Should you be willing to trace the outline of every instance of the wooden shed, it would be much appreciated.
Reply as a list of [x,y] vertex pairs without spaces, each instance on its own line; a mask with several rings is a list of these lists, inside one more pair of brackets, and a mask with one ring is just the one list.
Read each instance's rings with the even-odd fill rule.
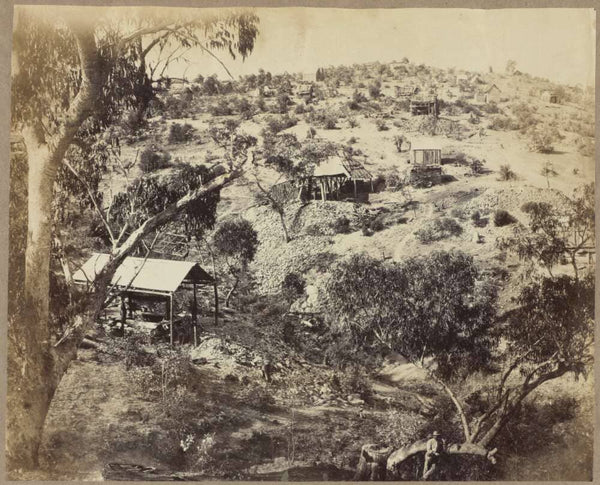
[[441,146],[435,143],[423,141],[413,141],[411,144],[411,162],[416,166],[437,166],[441,165]]
[[557,93],[550,91],[546,90],[541,93],[541,99],[545,102],[553,104],[557,104],[560,102],[560,98]]
[[[198,285],[209,285],[214,286],[215,281],[197,262],[133,257],[127,257],[116,270],[110,283],[111,291],[121,297],[122,305],[126,297],[130,301],[136,297],[147,298],[153,298],[166,304],[164,318],[169,324],[170,343],[173,344],[173,297],[176,292],[188,289],[193,291],[193,298],[192,319],[194,327],[194,336],[197,337],[197,297],[196,290]],[[94,253],[73,275],[73,281],[77,284],[89,286],[94,282],[97,276],[110,259],[110,254]]]
[[358,160],[335,157],[330,159],[316,168],[313,175],[313,179],[316,186],[315,195],[319,192],[322,200],[333,199],[339,199],[350,196],[357,200],[362,200],[367,201],[369,192],[373,191],[372,182],[372,176]]
[[428,97],[424,96],[418,96],[420,97],[415,97],[410,100],[410,110],[412,115],[432,115],[436,116],[439,114],[438,107],[438,101],[437,96]]
[[417,140],[411,143],[411,155],[410,160],[413,166],[410,172],[410,180],[413,185],[422,186],[429,186],[441,182],[442,178],[442,169],[441,165],[442,155],[442,147],[434,142]]
[[475,97],[476,101],[484,103],[496,102],[500,101],[501,94],[501,90],[494,84],[486,87],[478,92]]

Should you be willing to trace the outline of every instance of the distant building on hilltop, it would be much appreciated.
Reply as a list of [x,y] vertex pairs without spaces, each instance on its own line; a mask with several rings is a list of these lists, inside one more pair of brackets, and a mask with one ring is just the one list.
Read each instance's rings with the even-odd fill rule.
[[547,90],[541,93],[541,99],[545,102],[549,103],[556,104],[560,103],[560,99],[559,95],[555,92]]
[[501,90],[494,84],[492,84],[477,92],[474,99],[478,102],[487,103],[500,101],[501,94]]
[[438,116],[439,113],[437,96],[428,96],[413,97],[410,101],[410,111],[412,115],[431,115]]
[[419,92],[419,87],[410,85],[405,85],[403,86],[395,86],[395,89],[396,97],[409,97],[415,95]]

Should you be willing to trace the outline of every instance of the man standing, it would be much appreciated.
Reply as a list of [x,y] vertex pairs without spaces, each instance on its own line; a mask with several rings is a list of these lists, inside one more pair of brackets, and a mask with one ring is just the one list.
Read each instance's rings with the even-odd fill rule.
[[441,450],[441,446],[438,438],[441,434],[437,431],[434,431],[429,439],[426,444],[426,448],[425,461],[423,473],[423,479],[425,480],[431,476],[434,472],[436,468]]

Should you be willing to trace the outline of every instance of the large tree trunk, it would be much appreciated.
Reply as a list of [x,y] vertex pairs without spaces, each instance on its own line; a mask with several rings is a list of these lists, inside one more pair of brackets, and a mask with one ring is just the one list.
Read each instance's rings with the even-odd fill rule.
[[[53,191],[56,174],[66,152],[79,128],[89,115],[100,92],[102,81],[102,73],[92,28],[79,22],[71,27],[77,43],[82,70],[82,85],[57,134],[50,139],[46,149],[37,151],[38,157],[34,157],[29,161],[28,224],[28,234],[25,258],[24,298],[21,312],[16,316],[11,326],[9,372],[12,376],[7,421],[7,465],[9,469],[30,468],[37,466],[37,456],[44,422],[51,401],[63,371],[56,366],[53,357],[49,324],[49,280]],[[11,232],[17,228],[11,227]]]

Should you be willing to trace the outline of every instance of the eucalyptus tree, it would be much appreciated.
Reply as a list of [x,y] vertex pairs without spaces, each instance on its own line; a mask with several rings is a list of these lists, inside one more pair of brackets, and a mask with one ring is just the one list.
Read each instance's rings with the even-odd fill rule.
[[[570,373],[576,375],[587,374],[593,362],[594,310],[594,282],[591,276],[580,280],[567,276],[534,280],[523,288],[516,299],[514,308],[503,320],[496,316],[497,289],[495,284],[485,278],[468,255],[459,251],[445,252],[439,251],[427,256],[414,257],[398,263],[388,263],[363,255],[355,255],[333,267],[327,285],[331,313],[337,322],[350,333],[357,348],[366,349],[374,355],[380,352],[397,352],[423,371],[453,403],[456,429],[446,450],[449,454],[465,454],[483,457],[495,464],[497,451],[494,440],[510,420],[514,418],[524,400],[546,382]],[[411,456],[426,451],[426,441],[415,437],[415,441],[392,452],[387,461],[388,469],[395,469]]]
[[[94,298],[87,316],[82,314],[58,335],[50,325],[49,295],[53,213],[56,184],[74,152],[89,142],[97,138],[128,109],[143,109],[152,97],[154,84],[168,73],[168,66],[192,48],[200,49],[213,57],[218,50],[245,57],[251,53],[258,33],[258,17],[251,12],[227,10],[204,12],[200,15],[181,10],[174,13],[157,10],[147,16],[135,9],[76,9],[72,7],[17,7],[15,16],[14,51],[15,66],[11,88],[13,129],[25,132],[28,146],[29,210],[23,300],[18,313],[11,315],[9,327],[9,369],[7,447],[7,464],[9,469],[35,467],[45,418],[54,393],[86,330],[104,303],[107,284],[119,265],[148,235],[242,175],[242,165],[251,155],[246,146],[221,174],[215,173],[171,197],[166,205],[155,207],[126,230],[115,233],[106,213],[102,214],[102,223],[110,240],[111,258],[95,280]],[[97,157],[83,157],[81,166],[68,169],[85,189],[99,213],[105,211],[90,180]]]

